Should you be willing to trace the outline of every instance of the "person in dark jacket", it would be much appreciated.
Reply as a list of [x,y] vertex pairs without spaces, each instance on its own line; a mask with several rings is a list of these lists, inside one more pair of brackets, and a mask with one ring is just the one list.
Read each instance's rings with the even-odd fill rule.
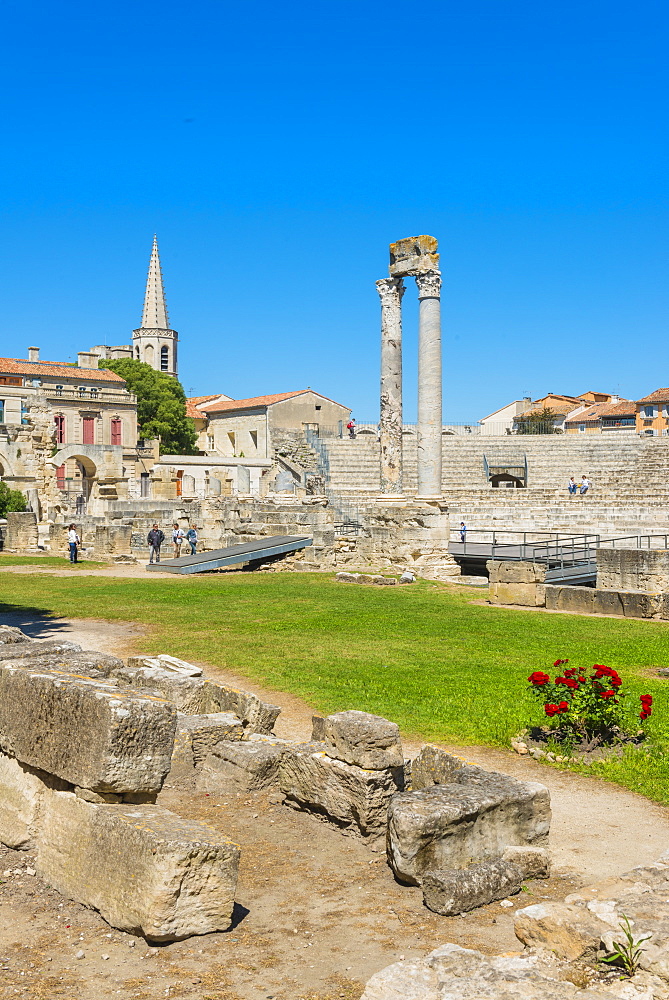
[[156,563],[160,563],[160,549],[165,537],[164,533],[159,528],[155,522],[152,528],[147,535],[147,544],[149,545],[150,557],[150,563],[154,563],[154,555]]

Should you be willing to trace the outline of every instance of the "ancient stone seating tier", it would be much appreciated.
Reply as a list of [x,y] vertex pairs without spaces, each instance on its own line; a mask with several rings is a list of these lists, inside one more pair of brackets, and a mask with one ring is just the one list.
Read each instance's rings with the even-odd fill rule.
[[310,743],[277,739],[272,730],[280,709],[249,693],[204,678],[200,668],[166,655],[122,660],[66,642],[34,642],[18,630],[0,626],[0,842],[14,849],[36,848],[39,872],[60,892],[98,910],[111,925],[161,942],[228,928],[232,920],[240,847],[204,825],[184,820],[155,803],[163,784],[213,794],[274,788],[286,806],[307,812],[386,854],[398,881],[422,886],[426,905],[440,914],[458,913],[518,890],[523,879],[547,875],[550,807],[546,788],[468,765],[436,747],[427,747],[412,761],[405,760],[397,724],[365,712],[345,711],[314,719]]

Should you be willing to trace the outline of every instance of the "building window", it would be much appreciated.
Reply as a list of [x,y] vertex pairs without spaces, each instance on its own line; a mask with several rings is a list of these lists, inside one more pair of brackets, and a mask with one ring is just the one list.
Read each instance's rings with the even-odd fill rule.
[[643,413],[645,418],[652,418],[656,416],[656,410],[655,406],[644,406]]
[[135,349],[135,356],[136,360],[140,360],[140,351],[139,346],[136,346]]
[[214,450],[215,446],[215,442],[214,437],[213,435],[207,435],[207,449],[210,450]]
[[23,425],[29,423],[29,408],[26,400],[21,400],[21,424]]
[[257,451],[258,443],[258,434],[257,430],[252,430],[248,433],[250,433],[251,440],[254,447]]
[[63,392],[63,385],[56,384],[55,388],[55,392],[56,396],[62,396]]
[[316,411],[320,411],[321,409],[321,405],[316,405],[315,408]]
[[0,400],[0,423],[4,423],[4,412],[5,402],[4,400]]
[[57,488],[64,491],[66,484],[66,466],[67,465],[63,464],[56,468],[56,472]]
[[122,445],[122,421],[118,418],[113,418],[111,421],[111,445]]
[[578,423],[578,430],[581,434],[582,433],[586,431],[586,426],[584,423],[580,423],[579,425]]
[[95,442],[95,420],[91,417],[85,417],[82,419],[83,437],[83,444],[93,445]]
[[169,371],[169,349],[167,346],[163,346],[160,351],[161,365],[161,371]]
[[65,439],[66,427],[64,415],[57,415],[54,417],[56,442],[58,444],[65,444]]

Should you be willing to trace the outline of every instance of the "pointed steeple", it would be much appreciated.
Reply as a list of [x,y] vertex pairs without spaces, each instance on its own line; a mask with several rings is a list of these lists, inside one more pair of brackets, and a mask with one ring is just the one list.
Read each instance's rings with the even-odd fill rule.
[[165,298],[162,273],[156,235],[154,235],[147,279],[141,326],[144,329],[169,329],[169,322]]
[[178,372],[177,359],[178,333],[170,328],[163,283],[157,240],[157,236],[154,235],[147,279],[141,327],[133,331],[133,341],[132,350],[134,358],[149,364],[157,370],[176,377]]

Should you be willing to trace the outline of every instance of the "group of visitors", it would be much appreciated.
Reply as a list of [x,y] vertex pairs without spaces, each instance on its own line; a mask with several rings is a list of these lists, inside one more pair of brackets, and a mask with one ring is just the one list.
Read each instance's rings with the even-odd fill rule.
[[[186,541],[190,547],[190,555],[196,555],[198,536],[196,525],[191,525],[186,532],[179,524],[175,522],[172,529],[172,541],[174,553],[174,558],[180,558],[182,546]],[[149,547],[150,563],[160,563],[160,550],[165,539],[165,535],[156,522],[147,535],[147,543]]]
[[591,483],[587,476],[583,474],[580,484],[576,482],[574,476],[570,477],[568,484],[568,490],[570,495],[574,495],[578,492],[581,496],[587,493]]

